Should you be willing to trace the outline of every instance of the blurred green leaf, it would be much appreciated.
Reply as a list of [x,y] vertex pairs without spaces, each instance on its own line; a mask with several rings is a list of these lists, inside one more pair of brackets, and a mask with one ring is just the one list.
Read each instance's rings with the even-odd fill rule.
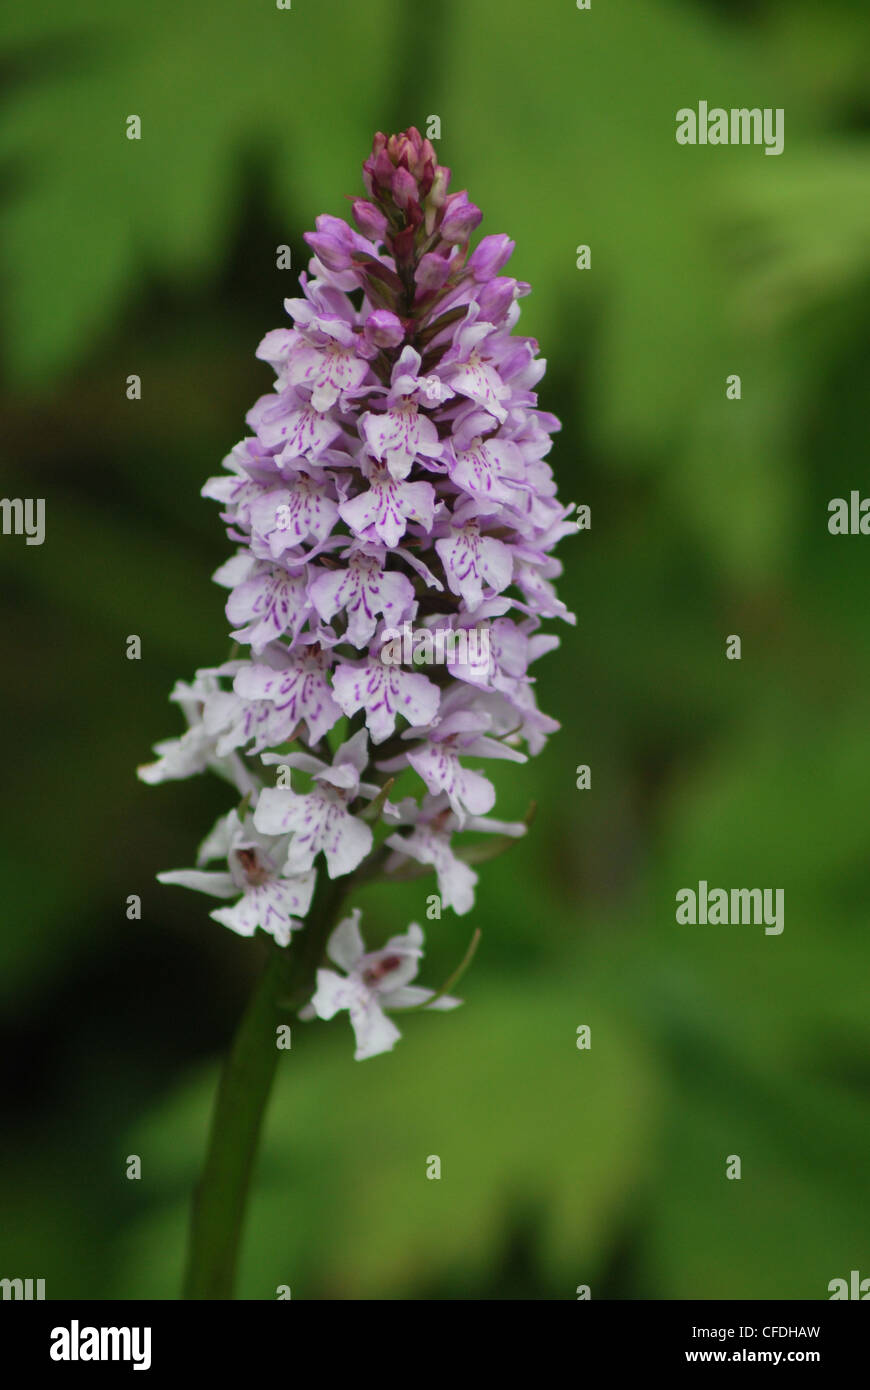
[[[372,0],[366,4],[297,5],[291,10],[230,0],[193,0],[183,6],[159,0],[145,8],[120,8],[108,0],[81,0],[73,15],[61,6],[7,8],[0,26],[0,50],[19,79],[13,87],[0,137],[0,157],[21,170],[20,186],[7,207],[2,256],[14,272],[7,303],[6,364],[23,380],[68,367],[133,301],[143,264],[184,284],[211,278],[227,248],[237,157],[252,146],[269,150],[278,208],[289,218],[298,208],[339,211],[343,194],[357,189],[359,163],[379,122],[376,93],[385,87],[394,51],[390,42],[371,43],[372,34],[392,35],[398,10],[392,0]],[[133,113],[142,119],[142,140],[126,139],[126,117]],[[62,266],[62,293],[54,293],[49,267]],[[57,49],[67,49],[66,62],[56,62]],[[287,225],[295,236],[305,229]]]
[[[367,1066],[352,1062],[350,1029],[337,1039],[315,1024],[296,1026],[270,1112],[244,1253],[240,1297],[273,1298],[278,1284],[289,1283],[295,1297],[368,1298],[413,1296],[427,1283],[451,1273],[462,1281],[483,1277],[493,1264],[516,1200],[533,1204],[543,1265],[560,1272],[569,1299],[577,1283],[594,1281],[610,1229],[643,1176],[645,1143],[656,1087],[642,1053],[626,1030],[603,1016],[579,974],[557,991],[544,979],[474,990],[474,1004],[445,1016],[407,1015],[403,1022],[404,1039],[394,1053]],[[147,1153],[155,1187],[172,1194],[194,1177],[204,1135],[202,1090],[182,1093],[129,1141],[135,1151]],[[171,1215],[154,1196],[154,1213],[138,1230],[129,1248],[122,1296],[174,1297],[185,1202]],[[594,1043],[589,1052],[576,1049],[575,1029],[580,1021],[591,1024]],[[426,1180],[427,1159],[435,1153],[442,1161],[442,1180]]]

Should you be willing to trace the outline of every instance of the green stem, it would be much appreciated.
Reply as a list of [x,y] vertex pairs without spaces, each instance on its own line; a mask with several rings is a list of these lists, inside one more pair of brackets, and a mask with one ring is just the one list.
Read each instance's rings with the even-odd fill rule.
[[323,874],[305,926],[287,949],[275,947],[242,1017],[222,1075],[215,1104],[204,1167],[194,1196],[183,1298],[190,1300],[233,1299],[236,1265],[249,1188],[265,1112],[278,1061],[277,1027],[288,1022],[288,1009],[299,1009],[311,996],[327,938],[352,879],[332,882]]

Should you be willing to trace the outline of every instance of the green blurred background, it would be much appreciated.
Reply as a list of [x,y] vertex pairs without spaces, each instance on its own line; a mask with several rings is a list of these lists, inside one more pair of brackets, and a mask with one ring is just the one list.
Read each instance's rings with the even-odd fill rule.
[[[219,1063],[263,955],[209,920],[207,899],[154,883],[156,871],[187,864],[227,799],[214,778],[148,789],[134,779],[153,742],[181,731],[169,688],[227,652],[223,594],[209,579],[228,552],[215,507],[198,496],[272,378],[252,354],[307,260],[302,235],[319,212],[343,213],[374,133],[441,118],[440,157],[485,212],[483,230],[516,238],[512,273],[534,285],[521,321],[549,361],[541,402],[565,421],[552,457],[564,499],[592,506],[592,530],[563,543],[561,593],[580,619],[538,669],[540,702],[564,727],[534,763],[495,766],[502,816],[540,807],[528,839],[482,870],[474,914],[428,924],[430,982],[446,979],[479,925],[483,939],[456,1015],[408,1019],[396,1053],[356,1065],[347,1023],[298,1025],[273,1098],[242,1263],[240,1297],[271,1298],[282,1283],[298,1298],[572,1298],[581,1283],[597,1298],[826,1298],[830,1279],[870,1269],[867,1190],[870,1102],[867,903],[870,896],[870,654],[866,539],[828,535],[827,500],[866,486],[866,406],[870,373],[870,10],[857,0],[636,1],[578,11],[572,0],[428,3],[207,0],[123,6],[103,0],[8,7],[0,29],[2,495],[46,498],[46,544],[1,537],[5,724],[0,962],[4,1123],[0,1276],[45,1277],[48,1298],[177,1297],[187,1210]],[[703,98],[713,105],[785,108],[785,150],[677,147],[674,112]],[[711,885],[784,887],[786,929],[676,926],[674,893],[704,877]],[[423,914],[429,879],[360,895],[368,935],[379,941]],[[727,374],[742,375],[743,400],[725,400]],[[742,635],[742,661],[724,659],[729,633]],[[276,269],[276,246],[292,246],[293,272]],[[577,764],[592,765],[592,790],[575,789]],[[142,661],[124,658],[129,633],[142,636]],[[575,269],[577,244],[592,246],[592,270]],[[142,376],[142,401],[125,399],[128,374]],[[442,1181],[425,1180],[427,1155],[441,1156]],[[742,1180],[725,1179],[729,1154],[742,1156]],[[123,134],[131,113],[143,119],[140,143]],[[124,915],[130,893],[142,896],[142,921]],[[126,1180],[129,1154],[142,1156],[142,1180]],[[582,1023],[592,1026],[591,1051],[574,1046]]]

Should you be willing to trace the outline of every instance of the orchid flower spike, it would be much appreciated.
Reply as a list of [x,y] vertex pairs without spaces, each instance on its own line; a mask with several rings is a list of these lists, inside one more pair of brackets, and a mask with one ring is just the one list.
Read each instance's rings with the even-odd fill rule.
[[[559,642],[541,629],[543,620],[575,621],[555,593],[557,542],[577,529],[557,492],[547,456],[560,421],[539,407],[535,388],[546,370],[536,342],[515,332],[528,285],[503,273],[514,247],[507,235],[487,235],[470,248],[482,215],[464,192],[449,192],[450,176],[427,139],[413,128],[396,136],[377,135],[362,172],[367,196],[353,201],[355,228],[340,218],[322,215],[306,239],[313,253],[298,296],[284,301],[289,323],[266,334],[256,352],[275,380],[247,414],[249,430],[202,492],[217,503],[234,552],[213,577],[228,591],[225,616],[237,649],[227,662],[201,671],[172,693],[187,718],[187,732],[156,746],[157,760],[139,770],[143,781],[157,783],[213,770],[235,789],[242,804],[220,820],[203,845],[198,867],[160,875],[161,881],[201,890],[226,901],[211,917],[245,936],[261,930],[290,952],[303,931],[318,879],[346,879],[350,890],[373,867],[388,878],[435,871],[445,904],[461,914],[472,910],[477,876],[465,859],[461,836],[471,830],[517,839],[527,826],[490,819],[497,791],[481,761],[526,761],[559,726],[537,706],[530,665]],[[322,1019],[348,1009],[361,1058],[391,1048],[399,1033],[384,1012],[410,997],[423,945],[419,926],[367,954],[354,912],[332,933],[327,954],[346,974],[320,968],[309,1010]],[[402,801],[394,806],[386,796],[387,779],[402,776]],[[390,832],[384,844],[370,822],[383,819]]]

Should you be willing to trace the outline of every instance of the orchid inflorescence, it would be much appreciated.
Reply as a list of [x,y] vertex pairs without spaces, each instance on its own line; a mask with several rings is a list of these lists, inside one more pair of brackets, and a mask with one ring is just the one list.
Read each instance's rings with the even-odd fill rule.
[[[181,737],[156,745],[157,760],[139,770],[150,784],[214,770],[236,787],[241,799],[202,842],[196,868],[157,876],[226,900],[210,915],[243,936],[261,929],[286,948],[304,927],[318,875],[402,877],[434,869],[442,902],[461,915],[472,908],[477,877],[454,838],[465,830],[518,838],[527,826],[494,820],[495,787],[468,759],[527,760],[559,725],[538,709],[528,665],[559,642],[540,631],[542,618],[574,620],[553,591],[561,566],[551,553],[558,539],[575,529],[545,459],[559,421],[537,407],[536,385],[546,369],[534,340],[513,334],[528,285],[501,273],[514,248],[507,235],[488,235],[469,250],[481,214],[464,192],[449,193],[450,170],[438,164],[432,145],[413,128],[397,137],[378,134],[362,170],[369,197],[352,202],[357,231],[339,217],[321,216],[306,239],[314,253],[298,297],[284,301],[292,326],[268,332],[256,352],[275,372],[274,388],[246,416],[250,431],[202,493],[217,502],[236,552],[213,577],[230,591],[226,607],[237,654],[173,689],[190,727]],[[399,1035],[384,1007],[452,1007],[458,1000],[411,985],[423,951],[420,926],[367,954],[355,911],[332,932],[326,955],[344,974],[322,967],[304,1017],[349,1009],[360,1058],[390,1049]],[[397,630],[410,625],[419,634],[446,633],[446,659],[424,671],[395,655]],[[487,662],[470,661],[458,637],[485,632]],[[396,778],[409,794],[389,799]]]

